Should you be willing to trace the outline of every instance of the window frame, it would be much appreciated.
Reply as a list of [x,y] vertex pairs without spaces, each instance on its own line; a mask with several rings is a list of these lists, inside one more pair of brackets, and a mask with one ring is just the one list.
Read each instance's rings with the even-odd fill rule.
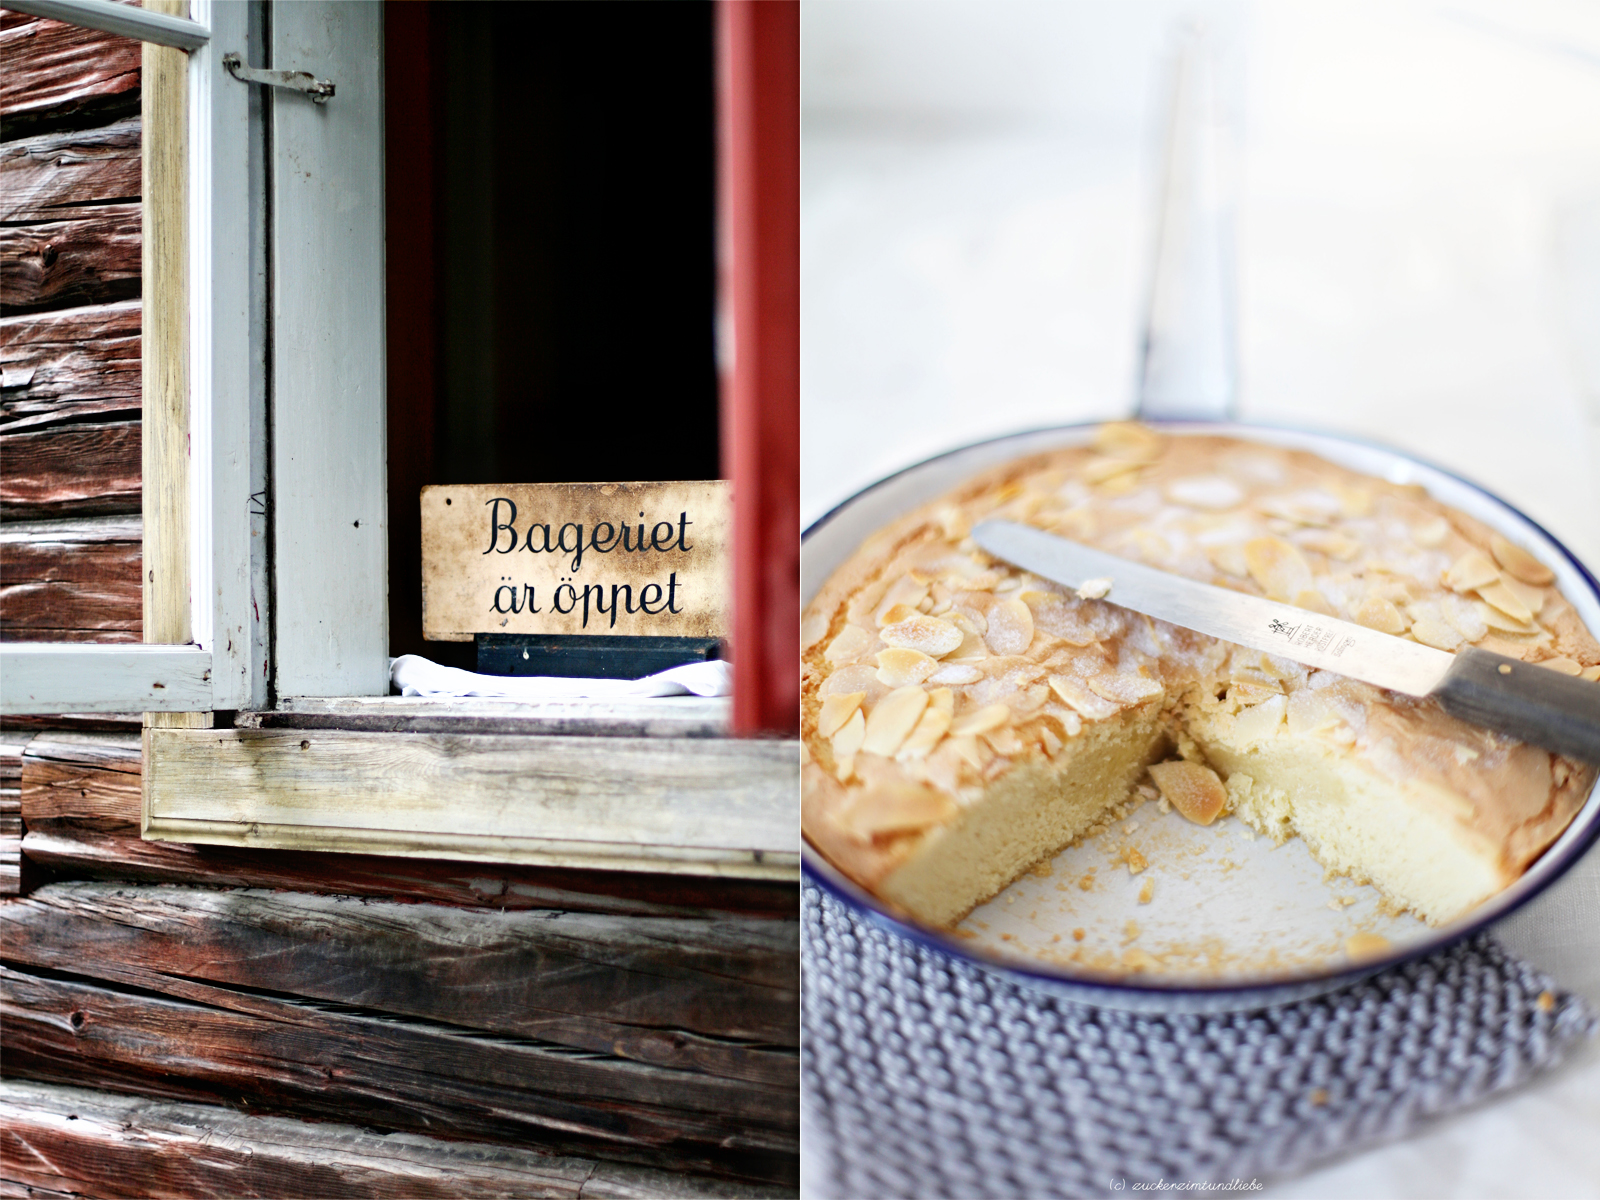
[[[6,713],[144,712],[143,835],[147,840],[360,852],[781,880],[798,876],[798,744],[791,740],[688,737],[652,716],[619,733],[614,716],[537,715],[513,737],[442,718],[381,733],[296,718],[297,700],[386,696],[388,689],[381,4],[338,3],[331,14],[367,25],[319,54],[325,6],[203,0],[156,0],[134,9],[105,0],[15,0],[18,10],[144,39],[144,645],[0,644]],[[333,78],[338,90],[328,105],[235,80],[221,65],[229,56]],[[213,729],[214,713],[232,711],[272,720]],[[354,155],[368,154],[361,180],[339,177]],[[352,444],[360,451],[356,470],[344,470]]]

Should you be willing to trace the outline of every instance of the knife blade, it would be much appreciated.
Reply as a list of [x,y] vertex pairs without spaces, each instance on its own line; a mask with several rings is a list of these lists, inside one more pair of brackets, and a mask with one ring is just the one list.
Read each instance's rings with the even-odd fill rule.
[[1077,591],[1216,638],[1294,660],[1412,696],[1435,698],[1454,716],[1586,761],[1600,763],[1600,685],[1472,647],[1453,654],[1362,626],[1283,603],[1206,584],[1128,560],[1016,522],[992,519],[973,527],[973,540],[989,554]]

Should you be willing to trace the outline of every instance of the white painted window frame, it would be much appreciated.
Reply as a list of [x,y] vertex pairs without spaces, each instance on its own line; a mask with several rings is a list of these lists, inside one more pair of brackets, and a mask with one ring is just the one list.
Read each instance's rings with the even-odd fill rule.
[[[264,52],[245,0],[191,0],[191,20],[102,0],[18,0],[8,8],[187,51],[188,433],[188,644],[180,645],[0,643],[0,713],[197,712],[262,708],[275,685],[282,696],[372,695],[387,692],[387,570],[382,288],[381,15],[376,60],[318,115],[310,138],[293,128],[304,113],[279,108],[274,120],[296,138],[295,154],[325,167],[355,136],[374,142],[377,160],[366,162],[365,198],[316,249],[322,256],[295,275],[296,245],[272,264],[279,277],[277,312],[268,315],[260,125],[269,104],[312,107],[308,97],[243,84],[221,68],[225,54],[259,65]],[[278,217],[309,212],[339,213],[328,193],[351,182],[314,166],[297,194],[287,171],[274,171]],[[276,632],[280,663],[270,662],[268,534],[280,547],[276,584],[292,599]],[[368,530],[356,550],[317,525],[329,513],[353,514]],[[269,443],[265,371],[292,389]],[[275,343],[268,363],[267,320],[321,332],[320,338]],[[264,500],[270,443],[277,484],[293,493],[269,512]],[[310,4],[275,8],[281,25],[314,24]],[[356,109],[366,125],[343,138],[317,138],[338,124]],[[353,244],[365,255],[353,272],[340,249]],[[366,309],[360,330],[344,327],[361,303]],[[285,64],[322,72],[323,63]]]

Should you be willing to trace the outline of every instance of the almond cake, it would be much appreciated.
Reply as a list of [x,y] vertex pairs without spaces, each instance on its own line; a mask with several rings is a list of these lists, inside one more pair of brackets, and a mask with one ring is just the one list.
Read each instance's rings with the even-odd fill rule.
[[806,609],[802,630],[803,832],[845,874],[920,922],[949,926],[1035,865],[1127,808],[1147,778],[1182,815],[1203,824],[1230,813],[1280,841],[1297,834],[1325,868],[1375,885],[1388,900],[1436,925],[1453,920],[1510,884],[1567,826],[1594,782],[1593,768],[1451,718],[1436,705],[1205,636],[1105,603],[1093,583],[1073,592],[985,554],[968,537],[973,524],[990,516],[1022,521],[1133,560],[1452,651],[1468,644],[1600,681],[1600,646],[1556,587],[1552,571],[1525,550],[1414,487],[1362,476],[1307,453],[1214,436],[1168,436],[1131,423],[1101,426],[1092,444],[1040,454],[993,469],[876,533],[837,570]]

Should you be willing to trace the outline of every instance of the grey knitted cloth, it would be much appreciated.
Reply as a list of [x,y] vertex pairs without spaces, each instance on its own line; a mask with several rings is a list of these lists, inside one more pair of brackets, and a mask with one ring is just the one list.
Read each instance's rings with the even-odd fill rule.
[[803,1145],[802,1178],[808,1196],[946,1198],[1096,1196],[1139,1182],[1243,1184],[1294,1171],[1325,1157],[1399,1137],[1429,1117],[1451,1112],[1516,1085],[1553,1066],[1598,1026],[1591,1010],[1481,935],[1332,995],[1247,1014],[1150,1016],[1082,1006],[1018,986],[857,919],[833,898],[809,884],[803,892],[803,1092],[808,1136]]

